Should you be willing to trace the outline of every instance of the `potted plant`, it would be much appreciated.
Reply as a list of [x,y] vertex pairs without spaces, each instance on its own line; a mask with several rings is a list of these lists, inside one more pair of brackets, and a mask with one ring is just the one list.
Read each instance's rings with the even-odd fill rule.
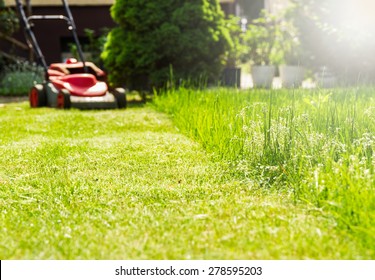
[[288,17],[288,9],[283,16],[280,22],[280,30],[281,30],[279,39],[280,41],[279,45],[281,46],[283,56],[282,63],[279,68],[281,83],[283,87],[300,87],[304,79],[305,73],[305,68],[301,65],[305,55],[302,47],[298,30],[294,24],[292,19]]
[[278,39],[277,39],[280,35],[280,29],[278,17],[263,10],[261,13],[262,16],[258,18],[248,25],[244,40],[247,48],[247,54],[252,64],[251,71],[254,87],[263,87],[268,88],[272,87],[273,79],[275,75],[276,65],[280,62],[282,57]]
[[332,88],[336,86],[337,86],[337,81],[336,76],[328,67],[322,66],[314,75],[314,76],[316,83],[317,86],[323,88]]
[[243,38],[244,33],[241,27],[241,20],[239,17],[231,16],[226,20],[226,24],[231,40],[228,40],[231,42],[230,47],[226,55],[226,65],[223,74],[222,81],[224,86],[234,86],[239,88],[241,84],[241,68],[239,67],[242,55],[244,51]]
[[280,64],[279,69],[280,77],[282,86],[287,88],[294,87],[301,87],[305,76],[305,69],[301,63],[301,53],[297,46],[296,48],[288,50],[284,57],[285,64]]

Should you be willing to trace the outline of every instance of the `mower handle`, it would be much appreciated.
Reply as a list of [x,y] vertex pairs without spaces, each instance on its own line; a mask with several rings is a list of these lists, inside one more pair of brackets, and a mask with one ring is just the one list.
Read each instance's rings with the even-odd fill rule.
[[31,15],[33,16],[29,16],[27,19],[29,23],[33,20],[63,20],[67,21],[70,26],[71,24],[71,22],[69,18],[65,16],[61,15]]
[[61,15],[33,15],[26,17],[21,0],[15,0],[16,4],[18,10],[24,25],[25,30],[29,37],[32,46],[42,64],[47,74],[48,67],[46,63],[45,59],[38,44],[30,25],[30,22],[34,20],[65,20],[68,24],[68,29],[71,30],[76,44],[78,53],[83,64],[84,70],[87,74],[88,71],[83,55],[82,49],[77,35],[76,28],[73,17],[68,4],[67,0],[62,0],[63,5],[67,16]]

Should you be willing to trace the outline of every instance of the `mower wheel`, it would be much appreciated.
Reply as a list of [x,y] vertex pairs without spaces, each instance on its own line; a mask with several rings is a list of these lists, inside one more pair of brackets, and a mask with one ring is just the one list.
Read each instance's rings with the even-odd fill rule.
[[127,102],[125,89],[121,88],[115,88],[113,92],[113,94],[117,102],[118,108],[126,108],[127,106]]
[[47,104],[47,98],[46,93],[42,84],[35,84],[31,89],[29,93],[29,99],[30,107],[34,108],[46,106]]
[[61,89],[57,96],[57,108],[62,109],[69,109],[71,107],[70,94],[66,89]]

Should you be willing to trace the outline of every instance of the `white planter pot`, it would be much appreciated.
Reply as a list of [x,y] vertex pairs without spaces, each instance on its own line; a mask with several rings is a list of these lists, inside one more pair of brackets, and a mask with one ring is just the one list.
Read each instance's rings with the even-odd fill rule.
[[304,77],[305,72],[303,67],[299,66],[285,65],[283,65],[279,67],[281,81],[282,87],[291,88],[297,87],[301,87]]
[[275,75],[275,70],[276,70],[275,66],[265,65],[262,65],[258,66],[252,66],[251,71],[253,83],[254,88],[270,88],[272,87],[273,79]]
[[337,82],[335,77],[321,77],[317,79],[316,84],[318,87],[325,88],[332,88],[337,86]]
[[316,84],[318,87],[327,88],[331,88],[337,86],[337,81],[335,75],[325,67],[322,67],[319,72],[315,73],[314,77],[315,75]]

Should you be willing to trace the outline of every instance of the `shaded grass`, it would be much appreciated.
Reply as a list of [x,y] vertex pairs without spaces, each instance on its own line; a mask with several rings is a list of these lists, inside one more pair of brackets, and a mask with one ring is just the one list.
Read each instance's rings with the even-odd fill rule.
[[317,208],[294,204],[289,193],[263,190],[232,177],[231,170],[225,162],[212,160],[215,155],[207,154],[200,145],[179,133],[167,116],[147,107],[112,111],[64,111],[45,108],[31,110],[26,103],[8,104],[0,109],[0,238],[0,259],[242,259],[253,258],[262,259],[339,258],[369,258],[372,252],[360,247],[351,236],[343,236],[336,231],[337,224],[331,216],[316,212]]

